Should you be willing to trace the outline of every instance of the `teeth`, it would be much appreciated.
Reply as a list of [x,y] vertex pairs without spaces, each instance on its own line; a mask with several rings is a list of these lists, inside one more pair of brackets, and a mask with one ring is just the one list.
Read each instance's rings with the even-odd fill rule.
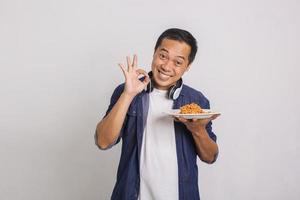
[[160,79],[165,80],[167,80],[170,76],[167,75],[160,72],[159,73]]

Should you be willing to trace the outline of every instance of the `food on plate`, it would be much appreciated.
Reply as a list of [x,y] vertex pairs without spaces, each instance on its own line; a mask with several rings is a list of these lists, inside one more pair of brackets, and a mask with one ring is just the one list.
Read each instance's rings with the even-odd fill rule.
[[187,104],[181,107],[180,108],[180,114],[197,114],[202,113],[204,112],[200,106],[195,103],[190,103],[192,104]]

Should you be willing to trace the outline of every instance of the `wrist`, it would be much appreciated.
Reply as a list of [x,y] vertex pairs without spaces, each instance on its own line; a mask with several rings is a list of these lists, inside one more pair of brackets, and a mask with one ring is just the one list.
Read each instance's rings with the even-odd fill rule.
[[121,95],[124,99],[131,101],[133,100],[136,95],[128,93],[124,91]]
[[203,126],[199,127],[197,131],[193,132],[192,133],[193,136],[196,137],[202,137],[207,135],[207,133],[205,127],[201,127]]

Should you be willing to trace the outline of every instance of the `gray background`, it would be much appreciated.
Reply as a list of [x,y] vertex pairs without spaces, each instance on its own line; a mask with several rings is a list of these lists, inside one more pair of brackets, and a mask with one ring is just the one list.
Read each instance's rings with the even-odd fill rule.
[[48,0],[0,0],[0,92],[1,96],[0,113],[0,200],[7,200],[51,200],[109,199],[115,180],[121,144],[108,151],[100,151],[94,144],[93,135],[97,123],[102,117],[108,105],[110,96],[114,88],[125,79],[116,63],[125,61],[125,56],[137,53],[141,67],[149,71],[155,41],[161,32],[170,27],[179,27],[189,30],[199,40],[199,52],[190,70],[184,77],[184,82],[202,91],[211,101],[211,108],[222,112],[222,116],[214,122],[214,129],[217,134],[220,153],[218,161],[212,166],[199,162],[199,182],[202,198],[206,200],[266,200],[299,199],[300,171],[299,151],[300,125],[299,65],[300,3],[296,0],[234,0],[162,1],[154,0],[150,1]]

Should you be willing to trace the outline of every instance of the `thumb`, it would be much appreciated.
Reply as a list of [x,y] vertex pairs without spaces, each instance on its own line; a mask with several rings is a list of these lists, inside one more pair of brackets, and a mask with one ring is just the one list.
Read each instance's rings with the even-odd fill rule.
[[147,76],[146,75],[143,81],[143,83],[145,86],[149,84],[150,80],[151,79]]

